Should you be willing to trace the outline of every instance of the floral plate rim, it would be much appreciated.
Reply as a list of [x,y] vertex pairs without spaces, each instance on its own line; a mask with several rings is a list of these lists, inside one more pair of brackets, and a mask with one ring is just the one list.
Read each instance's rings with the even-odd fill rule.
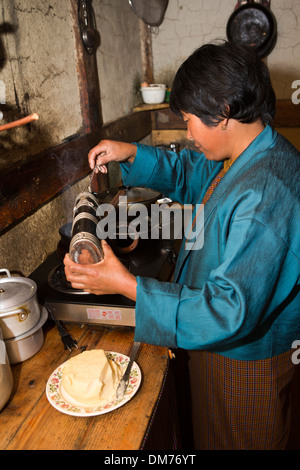
[[[142,378],[141,370],[137,363],[133,361],[128,385],[124,397],[120,399],[115,398],[106,404],[99,406],[92,406],[88,407],[84,406],[77,406],[70,403],[62,397],[60,390],[62,374],[61,374],[64,364],[68,361],[65,361],[53,371],[48,380],[46,386],[46,395],[48,400],[52,406],[62,413],[74,416],[80,416],[84,417],[101,415],[112,411],[124,405],[133,398],[140,387]],[[129,361],[129,357],[121,353],[110,351],[105,351],[106,356],[118,363],[124,368],[124,373],[127,364]]]

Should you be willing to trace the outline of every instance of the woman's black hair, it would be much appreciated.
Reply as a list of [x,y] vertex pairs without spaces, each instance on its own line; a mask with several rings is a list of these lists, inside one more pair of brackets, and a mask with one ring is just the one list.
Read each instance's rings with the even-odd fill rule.
[[244,45],[240,45],[230,42],[223,42],[219,44],[206,44],[196,50],[180,67],[177,72],[171,90],[170,103],[171,111],[180,116],[183,112],[196,115],[208,126],[215,126],[221,121],[226,118],[238,120],[243,123],[250,123],[260,119],[265,123],[272,124],[275,115],[276,101],[275,94],[271,84],[269,72],[267,67],[252,48]]

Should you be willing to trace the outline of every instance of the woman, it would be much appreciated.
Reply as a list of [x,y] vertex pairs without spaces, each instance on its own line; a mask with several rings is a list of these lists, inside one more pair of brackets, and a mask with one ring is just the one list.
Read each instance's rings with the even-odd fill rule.
[[195,448],[200,449],[284,449],[288,438],[290,417],[289,386],[293,371],[291,348],[293,341],[300,338],[300,293],[300,238],[298,232],[300,217],[300,190],[299,153],[291,144],[273,130],[271,126],[275,111],[275,98],[267,68],[251,49],[229,43],[206,45],[195,51],[179,68],[172,87],[170,108],[187,122],[187,137],[193,140],[199,151],[182,150],[179,154],[142,145],[105,141],[99,143],[88,155],[91,168],[97,163],[104,172],[107,164],[111,160],[121,162],[124,184],[134,186],[143,186],[158,190],[183,204],[204,204],[204,245],[202,249],[187,249],[184,239],[178,257],[173,282],[164,283],[151,279],[131,276],[104,241],[105,260],[93,266],[77,265],[65,257],[65,273],[73,286],[96,294],[119,293],[136,300],[136,319],[135,340],[188,350],[191,382]]

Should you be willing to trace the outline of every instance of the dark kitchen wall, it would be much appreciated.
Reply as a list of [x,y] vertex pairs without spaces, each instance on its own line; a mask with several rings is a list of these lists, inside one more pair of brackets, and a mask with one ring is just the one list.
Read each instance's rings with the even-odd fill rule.
[[[59,145],[70,136],[85,134],[84,95],[86,84],[83,79],[84,74],[90,72],[82,69],[82,42],[78,41],[77,0],[2,0],[0,10],[0,125],[13,121],[32,113],[38,113],[39,120],[29,125],[0,132],[0,179],[5,177],[5,172],[34,159],[40,152]],[[136,88],[142,73],[139,21],[126,0],[93,0],[99,42],[95,54],[98,71],[101,119],[104,124],[129,112],[139,99]],[[58,229],[72,218],[72,209],[76,195],[87,186],[88,178],[84,178],[34,212],[27,216],[0,235],[0,253],[1,267],[28,275],[55,249],[59,239]],[[68,173],[72,176],[72,161],[65,167],[66,158],[60,166],[65,178]],[[21,175],[13,189],[18,193],[18,185],[23,188],[28,175],[24,175],[24,182]],[[48,186],[47,177],[43,182],[33,179],[30,184]],[[0,189],[0,211],[5,198]],[[27,202],[18,199],[17,205]],[[12,199],[10,206],[15,209]]]

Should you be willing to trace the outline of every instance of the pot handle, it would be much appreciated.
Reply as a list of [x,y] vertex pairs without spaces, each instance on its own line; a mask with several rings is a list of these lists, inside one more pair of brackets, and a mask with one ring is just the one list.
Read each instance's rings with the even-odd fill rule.
[[10,271],[6,269],[0,269],[0,273],[3,272],[5,272],[9,278],[10,277],[11,277]]
[[6,313],[5,312],[5,317],[9,316],[18,315],[19,319],[20,323],[21,322],[27,319],[28,315],[28,311],[25,310],[27,309],[20,308]]
[[256,3],[260,3],[263,7],[270,8],[270,6],[271,0],[238,0],[238,2],[235,8],[236,9],[241,6],[247,4]]

